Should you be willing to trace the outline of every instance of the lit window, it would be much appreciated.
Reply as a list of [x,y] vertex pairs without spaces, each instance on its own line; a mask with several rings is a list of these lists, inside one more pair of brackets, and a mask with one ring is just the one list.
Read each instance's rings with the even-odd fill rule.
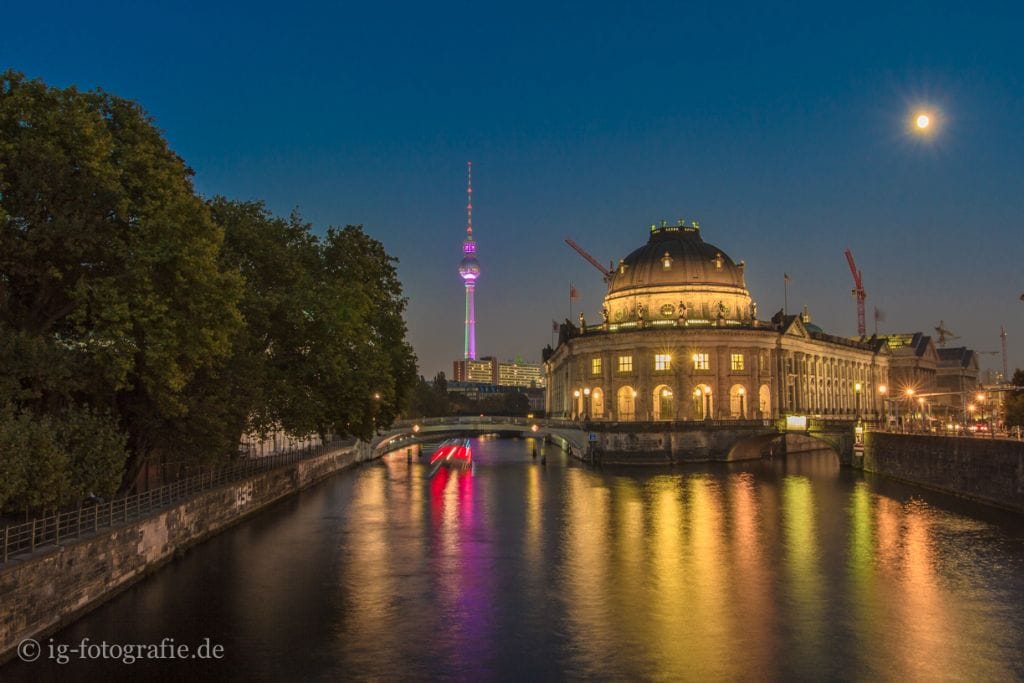
[[655,371],[666,371],[671,369],[671,354],[655,354]]
[[741,354],[735,354],[731,354],[731,369],[734,371],[742,371],[744,368],[744,356]]
[[697,370],[709,370],[709,355],[706,353],[696,353],[693,355],[694,369]]
[[597,375],[601,374],[602,370],[602,362],[601,358],[593,358],[592,361],[591,371],[593,375]]
[[632,372],[632,356],[628,355],[623,356],[618,356],[618,372]]

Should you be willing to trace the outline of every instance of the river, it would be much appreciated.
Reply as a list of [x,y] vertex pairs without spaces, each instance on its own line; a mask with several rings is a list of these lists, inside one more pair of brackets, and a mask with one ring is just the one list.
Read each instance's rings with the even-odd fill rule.
[[[0,670],[0,679],[275,680],[399,679],[838,680],[1024,680],[1024,518],[841,468],[832,452],[795,455],[787,459],[669,469],[592,469],[532,440],[474,439],[474,471],[441,471],[431,480],[425,462],[407,463],[404,451],[345,472],[272,507],[181,557],[51,638],[42,640],[44,656],[33,664],[16,662]],[[209,643],[223,647],[221,658],[106,661],[71,656],[61,665],[46,655],[79,646],[89,644]],[[546,465],[531,456],[535,445],[546,455]]]

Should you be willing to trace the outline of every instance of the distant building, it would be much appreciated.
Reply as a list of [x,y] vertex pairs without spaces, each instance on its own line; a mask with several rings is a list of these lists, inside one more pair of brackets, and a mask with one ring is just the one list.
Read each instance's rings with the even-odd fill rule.
[[453,377],[455,381],[464,382],[472,382],[500,386],[530,388],[545,388],[544,366],[540,364],[517,362],[501,362],[493,357],[485,357],[478,360],[454,360],[453,365]]
[[931,337],[919,332],[878,335],[880,339],[885,340],[892,352],[889,365],[890,369],[891,394],[894,399],[905,394],[908,389],[912,389],[915,395],[925,393],[931,394],[938,391],[937,372],[940,361],[938,351]]
[[467,359],[463,360],[454,360],[453,365],[453,379],[458,382],[463,382],[498,385],[498,367],[497,360],[492,357],[485,357],[478,360]]

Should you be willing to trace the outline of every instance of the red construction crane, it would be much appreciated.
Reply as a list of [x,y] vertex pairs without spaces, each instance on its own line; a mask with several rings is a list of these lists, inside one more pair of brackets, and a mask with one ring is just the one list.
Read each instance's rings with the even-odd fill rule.
[[845,254],[854,282],[855,286],[851,293],[857,298],[858,334],[863,337],[866,333],[865,314],[865,300],[867,295],[863,285],[861,272],[857,269],[851,249],[847,248]]
[[611,271],[606,268],[573,240],[567,237],[564,241],[592,265],[601,272],[603,277],[606,282],[610,281],[612,275]]

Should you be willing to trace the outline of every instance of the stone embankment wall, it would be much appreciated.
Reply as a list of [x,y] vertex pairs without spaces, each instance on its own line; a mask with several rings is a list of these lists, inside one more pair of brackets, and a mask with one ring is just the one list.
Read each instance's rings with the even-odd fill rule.
[[213,535],[269,505],[345,468],[373,457],[370,448],[360,445],[340,449],[256,475],[248,479],[208,491],[147,518],[41,551],[24,559],[11,561],[0,569],[0,662],[10,659],[23,639],[40,637],[69,623],[171,559],[180,551]]
[[707,430],[666,431],[632,430],[624,429],[620,431],[606,431],[598,433],[598,441],[594,446],[594,460],[604,464],[627,465],[664,465],[691,462],[723,461],[761,458],[773,451],[784,452],[783,435],[778,433],[760,434],[746,430],[711,429]]
[[1011,440],[869,432],[866,437],[863,465],[864,470],[918,485],[1018,511],[1024,512],[1024,442]]

